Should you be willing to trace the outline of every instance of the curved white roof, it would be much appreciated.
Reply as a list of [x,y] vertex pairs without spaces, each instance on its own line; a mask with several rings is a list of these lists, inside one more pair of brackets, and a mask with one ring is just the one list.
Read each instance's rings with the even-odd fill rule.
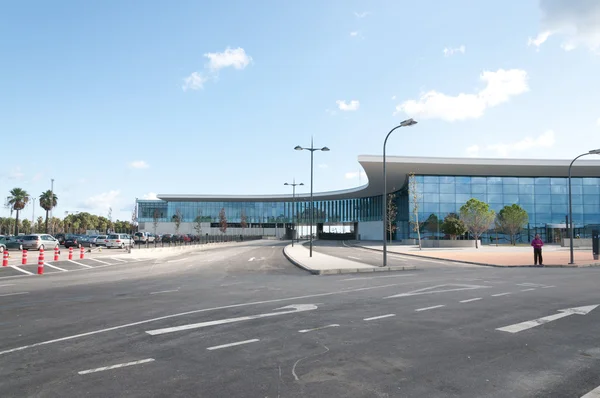
[[[386,156],[387,189],[389,193],[404,186],[408,174],[463,176],[501,176],[524,177],[567,177],[570,160],[554,159],[519,159],[473,158]],[[382,156],[361,155],[357,158],[368,178],[368,184],[350,189],[316,193],[312,194],[315,200],[332,200],[357,198],[381,195],[383,188]],[[271,202],[292,200],[292,194],[264,195],[182,195],[162,194],[157,197],[167,201],[230,201],[234,202],[257,201]],[[600,160],[579,160],[572,166],[572,177],[600,177]],[[295,194],[298,200],[310,198],[309,194],[305,193]]]

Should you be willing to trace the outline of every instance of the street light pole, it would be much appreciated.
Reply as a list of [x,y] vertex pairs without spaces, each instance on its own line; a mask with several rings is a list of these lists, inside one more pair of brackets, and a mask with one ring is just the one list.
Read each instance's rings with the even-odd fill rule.
[[571,176],[571,169],[575,161],[580,158],[584,156],[593,154],[600,155],[600,148],[595,150],[591,150],[576,157],[572,160],[569,166],[568,173],[568,190],[569,212],[569,229],[570,251],[570,260],[569,264],[575,264],[574,259],[574,247],[573,236],[574,230],[572,214],[572,199]]
[[383,185],[382,206],[383,214],[382,212],[383,228],[383,267],[387,266],[387,199],[387,187],[386,164],[386,147],[387,141],[392,132],[401,127],[405,127],[412,126],[418,123],[411,118],[403,121],[397,126],[392,129],[387,135],[384,141],[383,148]]
[[[294,231],[297,232],[297,217],[294,217],[294,214],[298,215],[297,214],[295,210],[296,210],[296,205],[295,207],[296,202],[295,197],[295,192],[296,186],[302,186],[305,184],[301,183],[295,183],[295,177],[292,184],[286,182],[284,185],[293,187],[293,202],[292,219],[294,223]],[[294,245],[294,236],[292,236],[292,248]]]
[[311,212],[310,223],[311,221],[310,228],[310,251],[309,256],[312,257],[313,237],[314,212],[313,193],[313,155],[315,151],[330,151],[329,147],[314,148],[313,144],[313,140],[311,137],[311,147],[309,148],[299,146],[299,145],[294,148],[296,150],[309,150],[311,154],[311,173],[310,194]]

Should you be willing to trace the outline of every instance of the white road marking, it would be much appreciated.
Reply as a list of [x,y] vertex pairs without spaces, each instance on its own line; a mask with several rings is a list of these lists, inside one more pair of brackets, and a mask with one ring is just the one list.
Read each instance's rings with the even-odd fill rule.
[[553,285],[551,286],[544,286],[540,288],[545,288],[543,289],[548,288],[553,288],[557,287]]
[[179,290],[180,289],[176,289],[172,290],[168,290],[153,292],[149,293],[150,295],[166,293],[174,292],[178,292]]
[[255,257],[251,257],[248,261],[250,262],[255,260]]
[[512,294],[510,293],[512,292],[503,292],[505,293],[494,294],[490,296],[495,297],[503,296]]
[[183,261],[189,259],[187,258],[188,257],[174,260],[168,260],[167,263],[170,263]]
[[416,274],[403,274],[399,275],[390,275],[382,276],[366,277],[362,277],[350,278],[342,279],[339,281],[348,281],[363,280],[376,279],[383,278],[387,278],[406,277],[413,276]]
[[125,263],[128,261],[120,259],[119,258],[111,257],[112,260],[113,258],[113,260]]
[[[473,285],[455,284],[447,284],[443,285],[438,285],[430,287],[424,288],[409,292],[385,297],[385,299],[411,296],[429,294],[457,291],[471,290],[483,288],[489,288],[490,286]],[[450,287],[454,286],[458,286],[454,288],[444,289],[440,289],[438,288]]]
[[317,331],[323,329],[334,327],[338,327],[341,325],[337,324],[329,324],[331,325],[327,325],[320,327],[309,329],[300,330],[297,332],[301,333],[305,333],[313,331]]
[[520,291],[522,292],[533,291],[537,289],[533,288],[527,288],[529,289],[524,289]]
[[438,308],[445,307],[445,305],[438,305],[434,306],[428,307],[417,309],[415,309],[415,312],[418,312],[425,311]]
[[16,284],[3,284],[1,285],[0,286],[0,287],[13,286]]
[[483,298],[473,298],[471,299],[470,299],[459,301],[461,303],[466,303],[480,300]]
[[117,364],[109,366],[92,369],[77,372],[81,375],[98,372],[115,369],[125,367],[142,364],[151,362],[156,361],[152,358],[147,358],[149,359],[145,359],[126,363]]
[[78,265],[88,268],[92,268],[94,267],[84,264],[83,264],[79,262],[77,262],[73,260],[66,260],[68,261],[77,265]]
[[589,392],[580,398],[600,398],[600,387],[598,387],[593,390]]
[[5,294],[1,294],[0,297],[4,297],[8,296],[19,295],[29,294],[29,292],[20,292],[16,293],[11,293]]
[[226,344],[217,346],[209,347],[208,346],[207,350],[214,350],[231,347],[241,345],[247,344],[260,341],[259,339],[251,339],[249,340],[242,341]]
[[392,317],[396,315],[394,314],[387,314],[385,315],[378,316],[366,318],[362,319],[365,321],[375,320],[385,318]]
[[145,331],[151,335],[158,335],[182,331],[186,330],[202,328],[206,327],[237,322],[268,317],[270,317],[313,310],[319,308],[313,304],[299,304],[295,305],[292,305],[279,308],[274,311],[286,309],[289,311],[281,311],[241,317],[224,319],[219,320],[202,322],[198,323],[179,326]]
[[558,309],[559,313],[544,317],[511,325],[504,327],[498,328],[495,330],[503,331],[511,333],[516,333],[550,322],[572,315],[576,314],[581,315],[585,315],[599,306],[597,305],[590,305],[588,306],[578,307],[560,310]]
[[348,258],[356,260],[360,260],[360,258],[353,256],[347,256]]
[[112,264],[101,260],[100,260],[92,258],[89,258],[89,260],[95,261],[99,263],[101,263],[106,265],[110,265]]
[[19,267],[15,265],[11,265],[10,267],[16,270],[26,274],[29,275],[33,275],[33,273],[20,268],[21,267]]
[[54,269],[65,272],[68,272],[68,270],[52,265],[48,263],[44,263],[44,266],[47,266]]
[[154,322],[198,313],[257,305],[296,300],[318,297],[322,297],[371,290],[402,285],[401,283],[392,284],[368,287],[330,292],[301,296],[289,297],[285,298],[259,301],[242,303],[235,304],[217,307],[207,308],[172,314],[125,324],[64,337],[40,342],[14,348],[2,351],[0,351],[0,355],[4,355],[10,353],[32,348],[61,342],[113,331]]

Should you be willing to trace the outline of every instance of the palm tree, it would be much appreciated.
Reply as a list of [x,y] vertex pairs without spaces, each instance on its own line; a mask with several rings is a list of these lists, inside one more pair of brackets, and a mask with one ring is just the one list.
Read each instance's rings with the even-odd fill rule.
[[25,206],[29,202],[30,196],[26,191],[21,188],[16,187],[12,189],[8,198],[8,203],[12,209],[16,211],[15,227],[15,235],[19,234],[18,226],[19,224],[19,213]]
[[53,208],[57,206],[58,197],[54,194],[52,190],[47,190],[40,195],[39,199],[39,203],[42,208],[46,211],[45,226],[45,232],[49,234],[48,225],[48,219],[49,213]]

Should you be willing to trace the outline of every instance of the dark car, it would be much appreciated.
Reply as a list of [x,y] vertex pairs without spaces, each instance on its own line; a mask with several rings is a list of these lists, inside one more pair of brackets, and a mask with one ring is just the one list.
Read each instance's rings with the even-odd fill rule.
[[80,243],[80,237],[75,235],[67,235],[65,238],[64,244],[63,244],[65,248],[75,247],[79,247]]
[[59,233],[54,235],[54,237],[58,240],[60,245],[64,245],[65,240],[65,236],[67,236],[63,233]]
[[3,246],[5,250],[22,250],[22,244],[18,237],[12,236],[0,236],[0,241]]
[[170,234],[165,234],[161,237],[161,241],[165,243],[168,243],[172,241],[172,235]]
[[7,241],[5,237],[4,236],[0,236],[0,253],[3,253],[6,249],[7,251],[6,243]]

